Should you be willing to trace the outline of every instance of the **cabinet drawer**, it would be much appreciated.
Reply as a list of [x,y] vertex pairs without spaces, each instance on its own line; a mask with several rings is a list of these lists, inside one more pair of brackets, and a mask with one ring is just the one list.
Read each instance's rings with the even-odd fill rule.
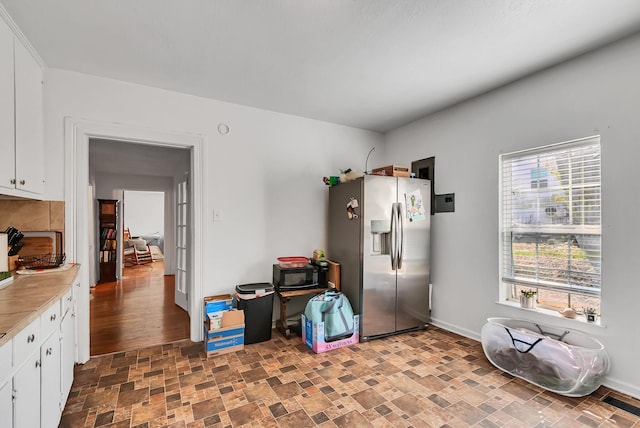
[[59,299],[47,309],[40,317],[41,321],[41,330],[42,338],[48,337],[50,333],[59,328],[60,323],[61,319],[61,304]]
[[26,360],[29,355],[37,350],[39,351],[40,344],[42,340],[41,336],[40,317],[38,317],[19,333],[14,336],[13,341],[13,360],[15,363],[15,367],[17,367]]
[[72,306],[73,300],[73,287],[69,287],[69,288],[65,293],[61,299],[62,303],[62,316],[64,317]]
[[6,380],[5,377],[7,375],[11,372],[12,366],[12,341],[10,340],[0,347],[0,385]]

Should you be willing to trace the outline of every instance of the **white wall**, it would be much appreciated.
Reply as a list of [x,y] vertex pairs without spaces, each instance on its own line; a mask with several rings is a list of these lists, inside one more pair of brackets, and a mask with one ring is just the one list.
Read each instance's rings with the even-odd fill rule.
[[[314,248],[325,248],[327,191],[321,177],[338,173],[340,168],[364,169],[365,158],[371,147],[377,146],[376,153],[383,153],[383,138],[380,134],[308,119],[225,103],[122,82],[49,68],[45,76],[45,156],[49,161],[46,168],[46,199],[63,200],[63,118],[67,116],[169,131],[206,134],[204,168],[205,181],[204,222],[204,295],[233,291],[236,284],[251,282],[267,282],[271,280],[271,266],[279,255],[311,254]],[[217,133],[217,127],[222,121],[230,126],[227,136]],[[213,223],[213,209],[220,210],[222,221]]]
[[156,233],[164,234],[164,192],[152,192],[130,191],[125,190],[124,227],[129,228],[133,236],[152,235]]
[[[612,359],[612,368],[605,384],[640,398],[640,342],[637,331],[637,310],[640,299],[640,257],[637,213],[639,209],[640,155],[640,35],[587,55],[393,131],[386,136],[388,163],[436,156],[436,193],[456,192],[455,213],[436,214],[432,219],[433,323],[477,339],[487,316],[521,317],[584,330],[604,342]],[[498,253],[498,154],[594,135],[602,135],[602,244],[602,327],[535,313],[497,304],[499,288]]]

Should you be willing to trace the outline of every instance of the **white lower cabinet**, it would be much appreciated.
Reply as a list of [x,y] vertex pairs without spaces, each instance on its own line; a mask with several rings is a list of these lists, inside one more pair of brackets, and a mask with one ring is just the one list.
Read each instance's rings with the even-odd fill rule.
[[1,372],[0,385],[0,427],[5,428],[57,427],[73,381],[73,372],[75,361],[75,320],[71,287],[68,292],[42,313],[40,317],[32,322],[8,342],[0,347],[0,368],[7,369]]
[[7,427],[13,427],[13,388],[12,379],[8,379],[0,388],[0,415],[2,415],[3,423],[5,422]]
[[67,399],[73,382],[75,359],[75,347],[76,343],[75,336],[75,312],[73,307],[64,315],[61,325],[61,410],[62,410]]
[[61,352],[60,331],[56,330],[41,346],[40,352],[41,362],[40,383],[41,387],[40,393],[41,421],[40,427],[57,427],[61,414],[60,398],[61,400]]
[[40,424],[40,366],[41,364],[39,352],[35,352],[28,357],[25,362],[15,373],[13,377],[14,401],[14,416],[13,425],[15,428],[22,427],[38,427]]

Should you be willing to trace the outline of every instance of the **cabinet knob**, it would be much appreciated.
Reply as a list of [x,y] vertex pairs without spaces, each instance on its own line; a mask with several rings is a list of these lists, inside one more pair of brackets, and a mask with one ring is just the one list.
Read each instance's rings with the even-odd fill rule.
[[32,334],[27,337],[27,342],[30,343],[34,342],[35,340],[35,334]]
[[26,181],[24,180],[20,180],[20,184],[23,185],[25,185]]
[[16,184],[16,180],[15,179],[11,179],[10,182],[10,183],[15,185]]
[[50,318],[51,321],[55,321],[57,317],[57,314],[52,314]]
[[41,366],[41,362],[40,360],[36,360],[35,365],[36,369],[37,368]]
[[52,353],[52,349],[50,346],[46,351],[46,355],[51,355]]

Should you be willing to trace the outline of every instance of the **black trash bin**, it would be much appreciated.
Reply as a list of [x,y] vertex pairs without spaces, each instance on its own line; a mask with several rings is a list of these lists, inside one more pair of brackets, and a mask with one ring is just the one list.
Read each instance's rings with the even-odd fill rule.
[[251,283],[251,284],[236,285],[237,300],[237,308],[244,310],[245,320],[245,344],[251,344],[271,340],[274,292],[274,288],[272,284],[268,283]]

